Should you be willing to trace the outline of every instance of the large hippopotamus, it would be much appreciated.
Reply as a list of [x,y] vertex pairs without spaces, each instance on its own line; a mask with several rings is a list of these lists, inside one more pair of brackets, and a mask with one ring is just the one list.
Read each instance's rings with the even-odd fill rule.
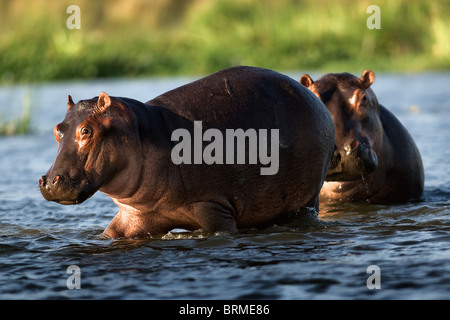
[[300,79],[300,83],[309,89],[324,102],[332,116],[335,128],[336,145],[333,160],[320,195],[320,202],[339,201],[367,202],[376,204],[400,203],[421,198],[424,186],[424,174],[421,156],[417,147],[409,133],[396,117],[387,109],[379,103],[376,96],[370,87],[375,78],[374,73],[369,70],[365,70],[360,78],[347,73],[327,74],[315,81],[305,73]]
[[318,197],[330,164],[334,147],[334,129],[332,119],[324,104],[311,92],[289,77],[270,70],[251,67],[236,67],[223,70],[168,92],[144,104],[132,99],[109,96],[103,92],[95,98],[74,103],[69,95],[66,118],[53,129],[58,145],[58,152],[55,162],[39,181],[40,189],[45,199],[63,204],[80,204],[99,190],[111,197],[120,209],[103,234],[109,237],[146,237],[164,234],[175,228],[191,230],[202,229],[208,232],[221,231],[236,232],[241,229],[265,226],[278,218],[284,221],[290,216],[300,215],[311,208],[318,209]]

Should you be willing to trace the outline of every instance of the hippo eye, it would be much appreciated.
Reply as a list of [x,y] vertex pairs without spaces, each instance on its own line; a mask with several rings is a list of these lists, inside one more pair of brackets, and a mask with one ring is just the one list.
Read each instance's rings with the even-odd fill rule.
[[80,132],[82,137],[84,138],[90,136],[92,131],[91,129],[87,127],[82,127],[84,128],[81,128]]
[[363,103],[367,102],[367,96],[364,94],[362,98],[362,102],[365,102]]

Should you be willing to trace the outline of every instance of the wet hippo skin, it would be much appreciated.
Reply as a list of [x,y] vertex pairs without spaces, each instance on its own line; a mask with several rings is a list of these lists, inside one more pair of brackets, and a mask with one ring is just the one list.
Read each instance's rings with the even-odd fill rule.
[[327,74],[314,81],[307,73],[300,78],[300,83],[308,88],[322,100],[327,107],[333,119],[336,139],[334,155],[331,166],[320,194],[320,202],[340,201],[369,202],[375,204],[400,203],[420,199],[423,193],[424,181],[424,174],[421,156],[417,147],[409,133],[395,116],[386,108],[379,103],[376,96],[370,87],[375,78],[374,73],[366,69],[360,78],[347,73]]
[[[119,207],[119,211],[104,232],[107,237],[147,237],[166,233],[174,228],[195,230],[236,232],[241,229],[264,226],[276,219],[301,213],[304,208],[318,208],[318,196],[330,164],[334,146],[334,129],[331,117],[323,103],[313,94],[293,79],[273,71],[251,67],[236,67],[223,70],[168,92],[144,104],[129,98],[111,97],[102,92],[98,97],[74,103],[69,95],[66,117],[54,130],[58,146],[58,154],[54,163],[39,181],[40,188],[45,199],[63,204],[80,204],[99,190],[109,196]],[[226,130],[236,129],[277,132],[279,141],[267,140],[267,149],[278,143],[278,161],[276,169],[270,174],[262,174],[263,163],[208,164],[204,163],[174,163],[172,155],[177,142],[171,138],[176,129],[195,135],[195,124],[201,120],[202,130],[214,129],[225,136]],[[200,151],[210,142],[204,141]]]

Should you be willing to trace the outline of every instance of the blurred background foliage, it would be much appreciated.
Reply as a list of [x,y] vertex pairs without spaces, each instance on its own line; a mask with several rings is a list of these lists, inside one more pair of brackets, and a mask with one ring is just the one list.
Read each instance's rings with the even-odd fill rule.
[[[108,0],[101,1],[81,0],[0,0],[0,83],[31,82],[110,77],[130,77],[155,75],[206,74],[234,65],[253,65],[281,71],[306,70],[337,71],[360,71],[367,69],[395,71],[450,70],[450,0],[431,1],[425,0],[364,0],[360,1],[304,0]],[[370,15],[365,11],[370,4],[377,4],[381,10],[381,29],[368,29],[365,24]],[[81,29],[68,30],[66,22],[70,15],[65,10],[74,3],[81,8]]]

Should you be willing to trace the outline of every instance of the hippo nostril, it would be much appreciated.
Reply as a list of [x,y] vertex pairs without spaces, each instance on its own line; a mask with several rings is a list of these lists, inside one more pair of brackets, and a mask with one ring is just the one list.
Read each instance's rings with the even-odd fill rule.
[[356,139],[349,144],[345,146],[344,145],[345,155],[348,155],[357,148],[358,148],[359,144],[360,144],[358,140]]
[[46,179],[47,181],[46,176],[42,176],[39,180],[39,184],[43,186],[47,185],[46,184]]
[[353,150],[358,147],[359,143],[357,139],[355,139],[350,145],[351,150]]
[[58,175],[56,176],[55,177],[52,182],[53,184],[57,183],[60,178],[60,176]]

